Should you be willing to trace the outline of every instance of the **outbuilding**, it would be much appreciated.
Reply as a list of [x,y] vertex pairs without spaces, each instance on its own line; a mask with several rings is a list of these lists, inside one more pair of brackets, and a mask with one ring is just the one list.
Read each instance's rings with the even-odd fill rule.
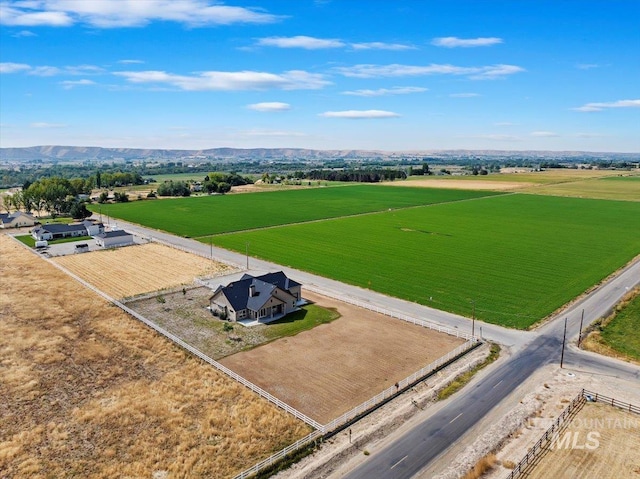
[[121,246],[125,246],[134,244],[133,234],[127,232],[123,230],[116,230],[102,233],[94,236],[97,245],[103,248],[107,248]]

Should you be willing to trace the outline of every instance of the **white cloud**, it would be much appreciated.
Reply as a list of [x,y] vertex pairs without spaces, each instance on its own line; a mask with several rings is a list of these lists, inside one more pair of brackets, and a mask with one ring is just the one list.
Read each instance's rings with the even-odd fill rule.
[[178,75],[159,71],[117,72],[113,74],[126,78],[129,82],[137,84],[164,84],[188,91],[226,91],[280,89],[285,90],[308,89],[320,89],[332,83],[324,79],[323,75],[309,73],[305,71],[293,70],[279,74],[251,71],[226,72],[220,71],[207,71],[194,75]]
[[88,0],[32,0],[0,5],[0,23],[11,26],[68,26],[78,23],[83,23],[99,28],[130,27],[143,26],[153,21],[170,21],[193,26],[240,24],[245,23],[260,24],[276,22],[282,18],[257,9],[223,5],[212,0]]
[[360,119],[378,119],[395,118],[401,116],[398,114],[393,112],[380,110],[349,110],[345,111],[328,111],[318,115],[320,116],[330,118]]
[[478,47],[496,45],[504,42],[501,38],[493,37],[482,37],[470,39],[463,39],[456,37],[440,37],[438,38],[434,38],[431,43],[436,46],[449,48],[462,47]]
[[432,75],[440,74],[443,75],[466,75],[472,79],[494,79],[525,71],[523,68],[517,66],[500,64],[477,67],[464,67],[447,64],[433,64],[422,66],[396,64],[384,65],[361,64],[350,67],[341,67],[334,69],[339,73],[348,77],[366,78]]
[[247,105],[247,108],[253,110],[263,112],[279,112],[291,110],[291,106],[287,103],[279,102],[263,102]]
[[598,68],[601,66],[597,64],[579,64],[575,66],[577,67],[576,68],[584,70],[595,69],[593,68]]
[[640,108],[640,99],[633,100],[622,100],[611,102],[600,102],[588,103],[580,107],[574,108],[575,111],[588,112],[601,111],[605,109],[616,108]]
[[54,76],[63,72],[60,68],[51,66],[37,66],[29,70],[29,75],[44,76]]
[[31,66],[27,64],[7,62],[2,62],[4,63],[0,63],[0,74],[5,74],[21,72],[30,70]]
[[20,38],[33,37],[38,35],[28,30],[22,30],[12,35],[13,37]]
[[141,60],[131,59],[125,59],[117,61],[120,64],[144,64],[145,62]]
[[374,42],[364,42],[362,43],[351,43],[349,46],[355,50],[388,50],[395,51],[412,50],[417,48],[412,45],[400,44],[396,43]]
[[84,86],[95,85],[95,82],[87,79],[80,79],[82,80],[72,81],[73,80],[64,81],[60,82],[64,89],[70,90],[77,86]]
[[0,73],[8,73],[25,72],[30,75],[41,76],[52,76],[64,74],[75,75],[88,75],[104,73],[105,69],[92,65],[82,65],[61,67],[49,66],[32,66],[27,64],[15,63],[0,63]]
[[548,131],[535,131],[530,133],[531,136],[544,138],[545,137],[559,137],[560,135],[554,132]]
[[393,95],[397,95],[417,93],[428,91],[428,88],[418,87],[393,87],[388,89],[382,88],[374,90],[370,89],[363,89],[351,91],[345,91],[341,93],[345,95],[368,97],[371,97]]
[[454,93],[449,95],[449,96],[453,98],[470,98],[482,96],[480,94],[476,93]]
[[65,128],[69,125],[58,123],[39,122],[35,122],[28,125],[32,128],[52,129]]
[[54,9],[55,8],[48,9],[44,2],[23,2],[12,6],[8,4],[0,4],[0,24],[11,26],[47,26],[60,27],[73,25],[74,21],[66,12]]
[[270,46],[282,48],[301,48],[310,50],[336,48],[344,47],[345,43],[337,39],[324,39],[306,36],[296,36],[292,37],[271,37],[258,39],[257,46]]

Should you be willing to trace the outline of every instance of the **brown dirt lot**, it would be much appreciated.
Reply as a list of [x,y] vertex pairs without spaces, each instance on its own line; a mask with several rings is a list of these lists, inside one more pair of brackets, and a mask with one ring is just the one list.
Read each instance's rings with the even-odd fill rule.
[[196,255],[155,243],[139,245],[60,257],[56,257],[54,261],[102,291],[115,298],[122,298],[192,283],[197,276],[211,276],[229,273],[234,270],[230,266],[202,258]]
[[182,350],[85,288],[5,235],[0,233],[0,319],[0,477],[96,477],[230,477],[308,433],[308,427]]
[[[567,431],[578,447],[588,445],[595,448],[577,449],[573,447],[549,449],[532,471],[521,476],[530,479],[571,479],[579,477],[606,479],[637,479],[640,475],[640,415],[621,410],[601,403],[587,403],[571,421],[569,426],[560,436],[561,440]],[[596,433],[600,435],[587,440],[588,433]]]
[[336,308],[342,317],[332,322],[294,336],[277,340],[249,351],[238,353],[220,360],[225,365],[310,417],[325,424],[442,356],[464,342],[460,339],[378,314],[318,295],[304,292],[305,297],[326,308]]

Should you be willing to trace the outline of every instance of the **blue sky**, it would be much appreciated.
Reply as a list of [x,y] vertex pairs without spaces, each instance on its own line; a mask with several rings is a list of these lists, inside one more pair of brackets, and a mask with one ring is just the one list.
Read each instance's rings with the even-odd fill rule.
[[640,152],[640,1],[636,0],[505,0],[501,1],[423,0],[228,0],[0,0],[0,147],[47,145],[199,149],[219,147],[297,147],[319,149],[373,149],[402,151],[448,149],[561,150]]

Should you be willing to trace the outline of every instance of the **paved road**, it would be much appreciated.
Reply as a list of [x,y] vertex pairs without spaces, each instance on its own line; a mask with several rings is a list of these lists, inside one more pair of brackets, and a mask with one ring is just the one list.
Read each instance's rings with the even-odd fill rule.
[[[577,338],[583,309],[584,313],[583,327],[606,314],[627,291],[640,283],[640,260],[628,267],[612,280],[598,288],[537,330],[528,332],[514,330],[476,321],[476,335],[481,331],[484,338],[509,347],[513,356],[488,370],[484,380],[462,394],[456,395],[434,415],[408,432],[392,444],[372,456],[345,477],[349,479],[390,479],[411,478],[458,440],[499,403],[509,396],[519,385],[539,368],[549,363],[559,363],[565,317],[567,320],[567,341]],[[249,257],[249,269],[260,271],[284,270],[286,274],[303,283],[333,294],[337,294],[407,315],[465,331],[470,332],[469,319],[345,284],[301,271]],[[117,220],[118,226],[145,237],[158,239],[185,249],[235,265],[242,269],[247,267],[247,256],[194,241]],[[633,380],[640,380],[640,368],[569,347],[565,350],[564,363],[568,370],[583,370]]]

